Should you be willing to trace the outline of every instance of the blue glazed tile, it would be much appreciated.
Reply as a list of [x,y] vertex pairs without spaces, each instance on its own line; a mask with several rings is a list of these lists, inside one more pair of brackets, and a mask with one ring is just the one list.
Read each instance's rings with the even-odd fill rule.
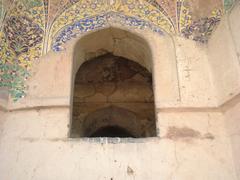
[[73,38],[75,38],[80,34],[88,32],[94,30],[100,29],[104,27],[109,23],[107,22],[117,22],[121,24],[121,25],[142,29],[149,29],[161,35],[163,35],[163,33],[161,29],[157,26],[151,23],[145,21],[141,19],[135,17],[131,17],[118,13],[114,12],[110,12],[105,14],[104,14],[93,17],[82,19],[70,25],[65,27],[54,40],[52,45],[52,49],[55,51],[61,51],[61,50],[60,46]]

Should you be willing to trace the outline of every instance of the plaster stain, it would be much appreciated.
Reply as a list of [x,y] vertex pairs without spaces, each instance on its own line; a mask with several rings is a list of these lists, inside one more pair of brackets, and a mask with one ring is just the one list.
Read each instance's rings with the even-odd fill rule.
[[204,139],[213,140],[215,139],[214,135],[208,132],[203,135],[200,132],[190,128],[186,127],[178,128],[179,127],[170,126],[168,129],[166,137],[167,139],[176,140],[183,139],[187,140],[192,139]]
[[127,170],[127,174],[129,175],[133,175],[134,174],[134,170],[130,167],[128,165]]
[[191,129],[187,127],[180,128],[172,126],[168,128],[168,131],[166,137],[170,139],[175,140],[182,138],[200,138],[201,136],[201,135],[198,131]]
[[203,139],[205,139],[214,140],[216,138],[212,135],[214,134],[209,133],[205,133],[207,134],[204,134]]

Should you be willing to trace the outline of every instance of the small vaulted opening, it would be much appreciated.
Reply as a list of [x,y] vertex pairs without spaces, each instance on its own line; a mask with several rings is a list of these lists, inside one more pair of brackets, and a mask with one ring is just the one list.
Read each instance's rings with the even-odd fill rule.
[[126,137],[137,138],[152,137],[157,136],[156,128],[155,107],[153,86],[152,73],[152,52],[148,42],[144,39],[136,32],[128,31],[113,27],[104,29],[87,34],[77,40],[74,49],[74,54],[72,70],[73,74],[72,79],[72,99],[70,135],[71,138],[90,137],[118,137],[122,138]]
[[154,97],[152,85],[152,74],[144,67],[138,63],[128,59],[108,53],[107,54],[90,59],[82,64],[76,74],[75,79],[73,102],[73,111],[71,133],[71,138],[84,137],[130,137],[134,138],[151,137],[156,136],[156,125],[154,107]]

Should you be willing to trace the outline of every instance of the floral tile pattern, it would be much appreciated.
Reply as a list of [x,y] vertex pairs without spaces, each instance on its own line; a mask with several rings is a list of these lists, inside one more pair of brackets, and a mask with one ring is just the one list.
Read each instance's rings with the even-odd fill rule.
[[234,0],[224,0],[224,3],[221,2],[222,6],[212,9],[212,13],[197,19],[193,18],[194,13],[191,7],[192,5],[190,0],[18,0],[13,2],[13,0],[0,0],[0,88],[7,88],[15,101],[26,95],[25,81],[30,75],[30,71],[32,63],[44,54],[51,50],[58,52],[62,50],[65,43],[83,33],[104,28],[108,26],[110,21],[129,28],[147,29],[162,35],[166,35],[181,36],[202,43],[206,43],[212,32],[219,22],[225,10],[229,9],[233,6]]
[[149,22],[136,18],[127,16],[114,12],[111,12],[100,15],[90,18],[86,18],[69,25],[61,31],[58,34],[51,48],[55,51],[61,51],[63,48],[63,44],[73,38],[75,38],[80,34],[88,32],[94,30],[101,29],[108,26],[110,21],[115,21],[122,25],[122,26],[139,28],[140,29],[150,29],[154,32],[156,32],[162,35],[164,34],[159,27]]

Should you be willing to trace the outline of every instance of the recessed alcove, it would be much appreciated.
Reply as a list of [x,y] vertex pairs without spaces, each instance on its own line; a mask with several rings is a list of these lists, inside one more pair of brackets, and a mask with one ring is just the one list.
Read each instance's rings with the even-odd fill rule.
[[122,57],[107,53],[107,54],[91,59],[83,63],[76,74],[75,79],[73,98],[73,110],[71,132],[70,137],[74,138],[83,137],[130,137],[139,138],[156,136],[156,126],[154,100],[154,95],[152,85],[152,74],[147,69],[136,62],[130,60]]
[[[171,38],[166,35],[162,36],[157,40],[146,34],[141,34],[139,30],[135,29],[131,30],[120,27],[110,27],[85,34],[71,42],[67,47],[72,50],[66,52],[73,58],[70,62],[72,68],[70,69],[71,73],[71,108],[70,123],[68,137],[72,138],[91,137],[103,129],[111,131],[115,129],[116,131],[128,133],[128,137],[142,138],[159,136],[158,131],[158,122],[155,110],[160,107],[161,103],[166,104],[172,101],[176,101],[179,96],[177,78],[176,63]],[[149,35],[153,35],[159,38],[159,35],[150,33]],[[123,136],[119,133],[116,137]],[[115,118],[118,116],[122,118]]]

